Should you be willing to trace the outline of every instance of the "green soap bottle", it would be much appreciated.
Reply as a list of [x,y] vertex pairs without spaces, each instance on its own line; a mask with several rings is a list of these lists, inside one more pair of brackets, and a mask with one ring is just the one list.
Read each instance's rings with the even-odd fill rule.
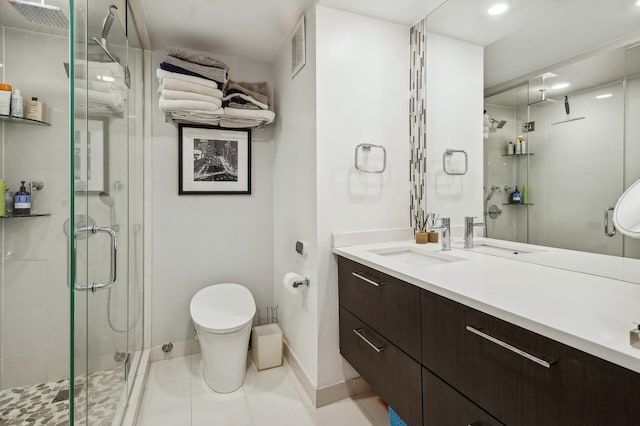
[[528,198],[528,185],[524,184],[522,188],[522,202],[523,204],[527,204],[529,203]]

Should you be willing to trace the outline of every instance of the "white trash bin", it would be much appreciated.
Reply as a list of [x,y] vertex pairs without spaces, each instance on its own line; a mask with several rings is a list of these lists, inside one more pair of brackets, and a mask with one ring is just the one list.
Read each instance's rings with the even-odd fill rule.
[[272,323],[253,327],[252,338],[252,358],[257,370],[262,370],[280,366],[282,365],[282,351],[283,347],[282,338],[282,332],[277,323]]

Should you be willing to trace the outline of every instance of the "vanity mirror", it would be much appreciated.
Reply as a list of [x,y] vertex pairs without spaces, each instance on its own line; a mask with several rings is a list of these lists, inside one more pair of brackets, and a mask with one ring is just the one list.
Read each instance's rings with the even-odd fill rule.
[[[487,237],[608,255],[640,258],[640,241],[614,231],[614,223],[623,224],[612,217],[614,205],[623,192],[640,178],[640,123],[636,118],[640,109],[640,7],[632,0],[545,1],[535,2],[512,0],[503,15],[489,15],[488,10],[494,3],[474,0],[449,0],[427,17],[427,31],[484,47],[484,81],[485,85],[483,156],[470,157],[469,162],[483,163],[483,183],[482,206]],[[427,189],[426,199],[429,206],[430,193]],[[517,188],[520,197],[512,197]]]

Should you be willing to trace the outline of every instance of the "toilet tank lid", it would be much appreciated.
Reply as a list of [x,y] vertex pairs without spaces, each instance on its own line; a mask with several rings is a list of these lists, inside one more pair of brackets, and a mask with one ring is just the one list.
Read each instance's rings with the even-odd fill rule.
[[241,329],[251,323],[256,312],[256,306],[251,292],[242,285],[230,283],[223,283],[206,287],[197,292],[192,298],[190,308],[192,318],[195,323],[213,333],[230,333]]

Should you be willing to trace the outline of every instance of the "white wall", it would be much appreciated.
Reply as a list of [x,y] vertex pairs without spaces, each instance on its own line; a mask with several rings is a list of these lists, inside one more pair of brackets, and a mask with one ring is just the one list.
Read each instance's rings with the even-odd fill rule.
[[[483,51],[482,47],[428,32],[426,45],[427,81],[426,85],[427,97],[427,148],[426,199],[427,211],[439,213],[441,217],[450,217],[452,226],[462,225],[465,216],[477,216],[477,221],[482,221],[483,143],[482,135],[483,119]],[[451,176],[444,173],[442,165],[442,154],[447,149],[464,150],[468,153],[469,170],[464,176]],[[456,170],[464,170],[464,161],[460,154],[456,154],[452,166]]]
[[[273,304],[273,172],[274,142],[271,127],[252,132],[252,178],[250,195],[178,195],[178,132],[176,126],[164,122],[164,116],[158,108],[157,81],[155,75],[151,78],[153,91],[152,120],[152,199],[153,231],[152,298],[152,346],[167,341],[183,341],[194,337],[189,308],[191,298],[199,289],[215,283],[234,282],[244,284],[252,293],[259,309]],[[218,54],[217,58],[230,65],[230,77],[238,81],[266,81],[273,87],[273,65]],[[157,51],[152,54],[153,72],[165,56],[164,51]]]
[[[337,262],[331,251],[331,232],[409,227],[409,144],[408,109],[409,27],[323,7],[317,7],[317,191],[318,241],[318,279],[316,283],[318,294],[318,387],[330,385],[356,375],[339,354]],[[370,174],[359,172],[354,168],[354,150],[356,145],[364,142],[385,146],[387,150],[387,170],[382,174]]]
[[[288,345],[313,383],[317,385],[318,341],[318,324],[317,301],[318,295],[317,262],[319,251],[317,246],[316,155],[316,36],[315,9],[306,11],[306,65],[291,80],[291,45],[288,39],[284,44],[276,68],[276,139],[274,165],[274,291],[275,303],[280,305],[281,326]],[[311,279],[310,288],[297,295],[288,294],[280,284],[284,275],[287,271],[294,271]],[[304,241],[308,254],[304,257],[297,254],[294,249],[297,240]]]

